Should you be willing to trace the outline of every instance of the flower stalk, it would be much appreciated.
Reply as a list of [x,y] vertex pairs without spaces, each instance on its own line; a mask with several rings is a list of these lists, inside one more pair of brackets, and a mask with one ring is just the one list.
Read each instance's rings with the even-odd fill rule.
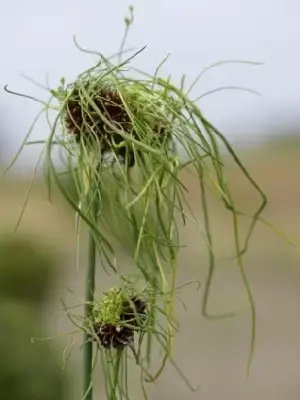
[[[89,235],[87,272],[86,283],[86,288],[84,314],[84,318],[87,319],[91,318],[92,309],[91,304],[94,300],[95,287],[96,265],[96,244],[93,232],[90,230]],[[84,332],[83,353],[83,371],[84,376],[83,387],[84,396],[85,400],[93,400],[93,381],[92,377],[93,361],[93,342],[91,341],[87,332]],[[94,206],[95,216],[97,210],[96,206]]]

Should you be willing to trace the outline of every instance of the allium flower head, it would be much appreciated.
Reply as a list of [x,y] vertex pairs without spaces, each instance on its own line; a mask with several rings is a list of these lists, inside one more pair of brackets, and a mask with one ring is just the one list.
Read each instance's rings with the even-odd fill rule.
[[[132,143],[123,136],[145,143],[150,146],[158,148],[164,147],[171,141],[171,130],[166,105],[159,94],[149,92],[147,88],[138,83],[130,82],[120,85],[114,84],[108,80],[91,77],[87,80],[80,78],[72,84],[65,87],[61,86],[58,90],[52,93],[62,102],[67,100],[62,114],[62,122],[66,133],[74,137],[77,143],[83,142],[85,146],[95,144],[99,146],[102,157],[112,152],[131,168],[135,163],[135,157]],[[141,149],[136,151],[141,155]]]
[[107,293],[105,294],[99,303],[95,303],[93,310],[93,322],[94,330],[102,346],[106,348],[112,348],[121,349],[134,342],[134,331],[137,326],[139,326],[146,316],[146,304],[143,300],[136,296],[128,297],[128,294],[124,291],[120,289],[112,289]]

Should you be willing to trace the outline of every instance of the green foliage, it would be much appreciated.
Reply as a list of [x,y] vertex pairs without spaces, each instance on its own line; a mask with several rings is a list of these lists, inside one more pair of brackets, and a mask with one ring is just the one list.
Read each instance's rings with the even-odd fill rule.
[[65,400],[66,388],[65,382],[54,353],[55,348],[47,342],[31,342],[31,337],[39,337],[43,335],[40,325],[40,315],[37,311],[45,302],[55,274],[54,261],[57,257],[50,253],[42,246],[24,236],[2,236],[0,242],[0,330],[1,334],[0,347],[1,360],[0,367],[0,398],[12,400],[37,400],[41,399],[50,400]]
[[3,236],[0,241],[0,299],[11,299],[22,302],[30,302],[38,306],[45,300],[55,274],[54,261],[56,257],[51,253],[46,251],[43,247],[25,237],[12,236]]
[[65,381],[58,363],[56,359],[53,346],[46,342],[41,342],[31,343],[31,338],[42,335],[35,310],[27,304],[23,304],[12,300],[6,300],[0,299],[0,330],[1,334],[0,347],[1,360],[0,365],[0,398],[4,400],[66,400],[66,388]]

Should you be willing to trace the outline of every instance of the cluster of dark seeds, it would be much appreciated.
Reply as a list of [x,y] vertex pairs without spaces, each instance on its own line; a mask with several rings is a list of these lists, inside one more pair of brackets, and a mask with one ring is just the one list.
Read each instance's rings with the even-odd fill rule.
[[[76,141],[82,140],[88,143],[96,139],[100,146],[101,156],[113,151],[125,163],[131,168],[135,163],[135,158],[133,150],[129,148],[129,142],[120,147],[117,147],[124,139],[109,126],[100,116],[104,116],[116,128],[123,131],[124,133],[132,135],[136,140],[139,137],[133,128],[131,120],[125,108],[122,100],[119,94],[116,90],[104,88],[95,88],[91,93],[86,89],[90,96],[91,100],[83,99],[80,95],[79,89],[75,87],[72,92],[72,94],[66,105],[65,123],[68,133],[75,136]],[[169,136],[168,129],[160,124],[157,124],[153,129],[160,143],[164,143]]]
[[137,297],[132,297],[131,301],[125,300],[122,306],[122,312],[120,316],[120,324],[116,325],[105,323],[97,323],[94,328],[96,334],[102,346],[107,349],[112,348],[119,349],[123,349],[134,342],[134,333],[135,327],[139,326],[146,317],[146,312],[147,308],[146,303]]

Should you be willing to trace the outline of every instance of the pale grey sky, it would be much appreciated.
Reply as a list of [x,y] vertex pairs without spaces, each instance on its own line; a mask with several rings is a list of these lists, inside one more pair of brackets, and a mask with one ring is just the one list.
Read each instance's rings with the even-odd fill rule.
[[[254,142],[265,132],[265,128],[276,131],[281,115],[288,119],[299,121],[300,87],[300,23],[300,2],[296,0],[138,0],[131,2],[123,0],[87,0],[83,1],[55,0],[48,2],[40,0],[0,0],[0,46],[1,50],[0,77],[0,87],[8,84],[11,89],[46,98],[47,94],[22,78],[20,74],[26,74],[41,82],[45,82],[46,73],[53,87],[57,86],[61,75],[71,80],[80,72],[94,63],[96,57],[85,55],[77,50],[71,40],[74,33],[82,45],[109,54],[118,50],[124,27],[123,19],[130,4],[135,6],[135,21],[128,38],[127,46],[140,47],[147,44],[147,50],[134,62],[136,66],[152,73],[160,61],[170,52],[170,57],[164,68],[164,73],[170,73],[177,79],[185,72],[191,81],[203,68],[212,63],[229,59],[238,59],[266,62],[263,66],[228,65],[209,70],[194,90],[195,97],[219,86],[246,86],[263,94],[260,98],[246,93],[229,91],[208,96],[201,101],[200,105],[208,117],[230,137],[252,132]],[[27,100],[8,95],[0,89],[0,134],[10,144],[5,156],[9,158],[18,147],[40,106]],[[27,150],[20,165],[29,165],[33,162],[35,154],[34,150]],[[44,138],[48,133],[45,123],[41,123],[35,132],[35,138]]]

